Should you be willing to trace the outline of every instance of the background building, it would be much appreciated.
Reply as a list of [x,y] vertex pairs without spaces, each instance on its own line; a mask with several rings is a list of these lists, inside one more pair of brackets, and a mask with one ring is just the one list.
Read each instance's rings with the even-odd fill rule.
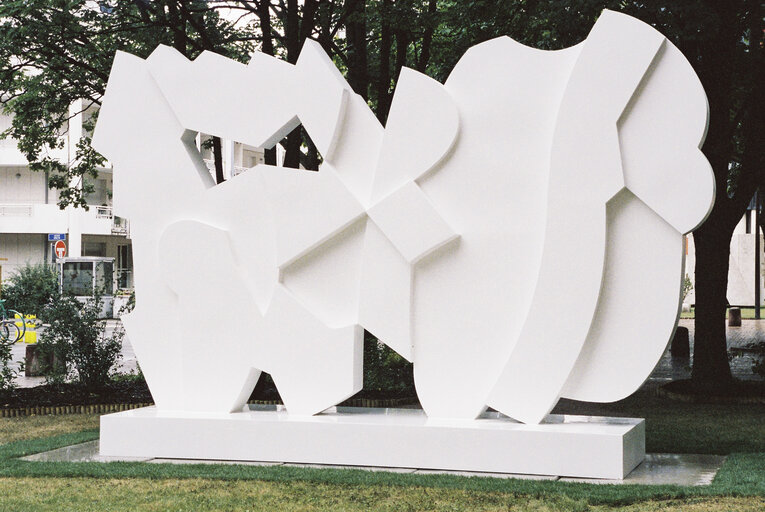
[[[86,256],[114,258],[114,290],[133,288],[133,270],[129,220],[114,216],[112,209],[112,168],[108,165],[100,169],[96,178],[86,178],[95,188],[86,198],[89,209],[68,207],[59,209],[57,189],[48,189],[46,173],[31,171],[23,154],[19,151],[15,139],[0,139],[0,282],[6,280],[14,271],[28,263],[55,262],[54,242],[49,241],[49,235],[66,234],[66,257]],[[224,178],[229,179],[251,167],[265,162],[262,150],[231,141],[222,142]],[[92,111],[77,114],[82,108],[81,102],[71,106],[72,117],[62,131],[61,137],[62,147],[50,151],[48,155],[68,164],[73,161],[77,142],[83,134],[83,120],[92,115]],[[205,142],[210,137],[201,133],[196,139],[200,153],[212,175],[215,175],[212,149]],[[12,119],[0,113],[0,133],[10,127]],[[276,160],[281,163],[284,153],[279,147]]]

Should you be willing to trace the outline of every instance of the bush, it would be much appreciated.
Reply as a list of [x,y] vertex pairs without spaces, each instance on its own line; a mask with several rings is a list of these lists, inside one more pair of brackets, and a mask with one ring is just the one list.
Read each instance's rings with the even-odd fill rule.
[[10,390],[14,388],[14,378],[16,372],[11,369],[9,365],[12,357],[11,344],[0,343],[0,391]]
[[41,263],[33,265],[28,264],[14,272],[8,280],[8,284],[3,287],[3,296],[6,300],[6,306],[25,314],[32,314],[40,317],[44,308],[54,297],[58,296],[58,275],[54,267]]
[[104,386],[109,380],[120,355],[124,330],[120,323],[108,337],[106,331],[106,320],[99,318],[102,308],[102,298],[98,295],[87,299],[83,302],[71,296],[62,296],[53,300],[43,311],[44,318],[49,326],[41,333],[38,348],[44,361],[53,361],[42,369],[48,380],[55,383],[67,380],[75,380],[89,388],[98,389]]
[[365,331],[364,348],[364,378],[363,389],[366,395],[385,397],[396,396],[405,397],[416,396],[413,378],[413,365],[381,342],[370,333]]

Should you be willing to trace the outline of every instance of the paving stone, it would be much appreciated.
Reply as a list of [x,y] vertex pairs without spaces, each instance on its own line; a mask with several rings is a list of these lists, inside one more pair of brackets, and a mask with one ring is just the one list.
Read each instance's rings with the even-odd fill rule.
[[109,462],[118,461],[139,462],[148,461],[150,458],[142,457],[103,457],[99,455],[99,441],[95,440],[88,442],[69,446],[28,456],[22,458],[22,460],[42,462]]
[[459,471],[437,470],[417,469],[414,474],[420,474],[435,475],[439,474],[460,476],[467,477],[480,477],[501,478],[510,479],[533,480],[558,480],[558,476],[540,475],[516,474],[484,472]]
[[561,481],[586,483],[607,484],[630,484],[653,485],[673,484],[685,486],[701,486],[710,484],[726,459],[726,456],[695,454],[647,454],[645,460],[623,480],[588,479],[576,478],[560,478]]
[[280,462],[245,461],[214,460],[183,459],[167,458],[154,458],[146,461],[152,463],[190,464],[217,464],[238,465],[261,466],[279,466],[284,464]]
[[285,463],[284,466],[289,467],[298,467],[318,469],[352,469],[370,471],[376,472],[380,471],[398,473],[414,473],[416,469],[410,468],[396,468],[372,466],[361,466],[339,465],[308,464],[297,463]]

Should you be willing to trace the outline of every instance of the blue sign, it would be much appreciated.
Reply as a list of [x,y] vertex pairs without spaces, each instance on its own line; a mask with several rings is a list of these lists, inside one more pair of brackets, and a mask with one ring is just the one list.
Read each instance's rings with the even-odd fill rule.
[[48,234],[48,241],[50,242],[61,241],[65,241],[66,239],[66,235],[65,233],[63,234]]

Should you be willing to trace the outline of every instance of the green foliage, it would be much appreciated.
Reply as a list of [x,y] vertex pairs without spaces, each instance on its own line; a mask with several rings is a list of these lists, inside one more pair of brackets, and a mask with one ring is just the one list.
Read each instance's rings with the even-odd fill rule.
[[87,387],[98,389],[107,383],[120,356],[124,331],[120,323],[111,333],[107,333],[106,320],[100,319],[103,303],[100,295],[93,296],[82,301],[70,296],[60,296],[44,309],[44,316],[49,326],[41,333],[38,345],[42,360],[47,362],[43,369],[48,380],[55,383],[67,380],[75,380]]
[[[12,126],[0,135],[14,137],[33,170],[48,172],[49,186],[59,189],[59,206],[73,205],[87,208],[86,196],[94,190],[87,177],[97,177],[97,171],[105,162],[102,156],[91,148],[89,135],[96,119],[88,115],[100,105],[115,52],[121,50],[146,58],[158,44],[171,45],[192,59],[206,48],[243,61],[252,49],[251,40],[229,21],[222,20],[215,9],[202,0],[141,2],[129,2],[77,0],[5,0],[0,3],[0,100],[5,112],[13,115]],[[50,150],[63,147],[70,119],[81,112],[85,112],[84,135],[77,143],[70,162],[63,162],[51,157]],[[81,99],[81,111],[71,108]]]
[[364,377],[363,388],[365,392],[374,394],[379,392],[381,396],[389,397],[393,395],[407,397],[416,395],[413,378],[413,365],[379,341],[376,337],[365,331],[364,348]]
[[16,372],[10,368],[10,364],[12,357],[12,345],[3,343],[0,343],[0,391],[6,391],[14,388],[14,380]]
[[7,302],[7,307],[18,311],[26,315],[36,315],[41,318],[44,307],[55,297],[58,296],[58,275],[54,267],[43,263],[38,264],[28,264],[15,271],[10,277],[7,284],[3,288],[3,295]]
[[682,297],[683,301],[684,301],[688,294],[693,288],[693,284],[691,280],[689,275],[686,273],[683,280],[682,295]]

